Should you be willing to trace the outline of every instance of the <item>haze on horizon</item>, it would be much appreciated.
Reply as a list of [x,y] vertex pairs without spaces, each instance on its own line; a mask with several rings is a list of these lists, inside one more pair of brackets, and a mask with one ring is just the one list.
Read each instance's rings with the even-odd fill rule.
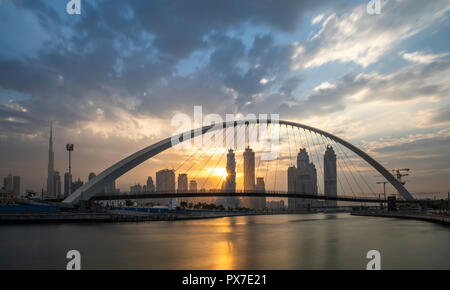
[[[300,122],[334,133],[366,151],[387,168],[411,167],[411,176],[407,180],[407,187],[411,192],[434,191],[446,192],[450,190],[450,54],[450,1],[395,0],[383,1],[381,15],[368,15],[365,1],[299,1],[295,0],[277,1],[260,0],[238,1],[96,1],[82,1],[82,15],[68,15],[65,9],[66,1],[26,1],[0,1],[0,178],[11,172],[22,177],[22,189],[40,190],[46,183],[49,124],[52,119],[54,126],[55,169],[63,175],[67,168],[66,143],[74,143],[73,176],[86,181],[89,172],[98,173],[119,160],[172,134],[175,129],[168,126],[173,115],[180,112],[193,116],[193,105],[202,105],[204,114],[251,113],[279,113],[281,119]],[[171,151],[144,163],[118,180],[117,187],[126,192],[133,183],[144,183],[148,175],[154,176],[156,170],[177,167],[182,152]],[[219,168],[216,178],[221,176]]]

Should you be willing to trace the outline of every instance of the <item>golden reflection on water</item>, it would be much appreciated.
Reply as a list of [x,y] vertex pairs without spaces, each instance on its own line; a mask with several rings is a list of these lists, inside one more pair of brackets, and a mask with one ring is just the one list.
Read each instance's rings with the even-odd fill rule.
[[229,269],[233,269],[233,241],[231,240],[229,235],[233,234],[232,220],[228,218],[212,220],[211,226],[215,228],[216,233],[225,234],[229,234],[224,241],[220,239],[215,242],[213,246],[213,252],[211,256],[214,260],[213,265],[213,269],[218,270]]

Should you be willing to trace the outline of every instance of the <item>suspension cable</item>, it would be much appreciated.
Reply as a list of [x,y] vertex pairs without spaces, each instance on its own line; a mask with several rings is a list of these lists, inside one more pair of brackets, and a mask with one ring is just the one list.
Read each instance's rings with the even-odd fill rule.
[[[336,160],[337,160],[337,164],[342,170],[342,174],[344,177],[354,197],[356,195],[350,182],[349,181],[349,177],[348,179],[347,174],[345,169],[341,164],[340,159],[338,154],[335,155],[337,155]],[[335,144],[334,140],[331,140],[331,144]],[[336,153],[338,153],[337,150]]]
[[287,124],[286,127],[286,129],[288,137],[289,148],[289,152],[290,166],[294,165],[292,163],[291,147],[290,136]]
[[370,191],[375,194],[375,192],[372,188],[368,183],[362,174],[358,171],[356,167],[353,163],[352,159],[347,156],[346,152],[342,149],[342,145],[338,143],[338,145],[340,148],[342,152],[344,152],[345,155],[355,170],[361,177],[361,178],[367,186]]
[[[223,182],[223,178],[227,175],[227,172],[225,172],[221,177],[219,180],[218,184],[216,185],[216,189],[218,189],[221,182],[222,180]],[[237,136],[237,143],[238,145],[241,137],[241,136]],[[245,135],[245,129],[244,131],[244,137]],[[227,152],[227,149],[224,151]],[[236,174],[237,176],[237,172],[236,170]],[[238,129],[235,130],[239,131]],[[236,169],[237,171],[237,168]]]
[[336,144],[336,148],[341,151],[343,157],[342,160],[344,162],[344,166],[346,167],[350,174],[353,180],[354,181],[361,192],[361,194],[364,194],[364,191],[355,177],[352,170],[350,168],[347,164],[346,160],[347,156],[340,147],[338,143],[337,142],[333,142]]
[[[305,129],[304,128],[305,138],[305,139],[307,143],[308,148],[312,149],[310,150],[312,151],[313,149],[315,153],[316,152],[316,154],[317,156],[317,152],[315,148],[309,145],[311,144],[309,143],[307,133]],[[317,181],[317,169],[316,171],[316,180],[315,184],[316,183],[318,187],[318,191],[321,191],[320,187]],[[312,157],[313,158],[311,158],[313,162],[315,162],[314,159],[314,153],[310,152]],[[311,142],[313,142],[312,138],[311,137]],[[314,145],[313,143],[312,145]]]

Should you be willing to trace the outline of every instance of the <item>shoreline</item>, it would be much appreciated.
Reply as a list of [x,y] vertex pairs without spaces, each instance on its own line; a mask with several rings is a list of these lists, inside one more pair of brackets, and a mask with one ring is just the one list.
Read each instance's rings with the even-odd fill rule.
[[[206,219],[240,216],[263,215],[303,214],[307,214],[322,213],[315,211],[310,212],[306,211],[285,211],[263,212],[205,212],[179,213],[175,212],[161,213],[144,213],[129,211],[110,211],[108,212],[53,212],[31,213],[10,213],[0,215],[0,225],[13,224],[41,224],[64,223],[111,223],[134,222],[167,221]],[[327,212],[330,213],[340,213],[349,211]]]
[[405,212],[351,212],[351,215],[356,216],[382,217],[392,218],[407,219],[417,220],[435,223],[447,226],[450,226],[450,216],[436,215],[430,215],[417,213]]

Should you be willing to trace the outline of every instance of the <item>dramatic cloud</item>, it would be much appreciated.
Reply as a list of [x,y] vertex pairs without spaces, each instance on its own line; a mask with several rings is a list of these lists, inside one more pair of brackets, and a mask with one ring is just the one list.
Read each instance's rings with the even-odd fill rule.
[[[365,5],[358,6],[348,13],[341,15],[331,14],[324,20],[319,31],[310,39],[302,43],[297,44],[296,52],[293,57],[295,62],[292,68],[297,69],[315,67],[334,61],[347,62],[354,62],[365,67],[375,62],[399,43],[404,40],[445,19],[447,12],[450,8],[448,1],[431,1],[425,2],[420,0],[408,1],[386,1],[382,8],[383,12],[375,17],[367,14]],[[314,21],[319,22],[323,18],[320,14]]]
[[[194,105],[202,105],[204,113],[280,113],[282,118],[307,122],[343,135],[357,142],[362,138],[373,141],[389,135],[418,134],[417,130],[429,130],[436,134],[449,124],[449,54],[439,35],[448,32],[449,1],[396,0],[384,1],[381,15],[368,15],[361,1],[236,0],[224,1],[197,0],[115,1],[83,1],[82,15],[68,15],[65,11],[65,1],[0,1],[0,142],[1,156],[0,175],[12,170],[26,176],[27,167],[34,171],[27,184],[37,189],[45,179],[46,145],[50,120],[54,121],[57,153],[60,171],[64,164],[63,144],[69,140],[75,141],[80,162],[75,173],[85,177],[89,171],[98,172],[114,161],[171,134],[172,129],[167,126],[175,113],[182,112],[191,115]],[[167,166],[156,158],[157,165],[146,165],[131,176],[126,176],[123,184],[127,185],[155,170],[156,166]],[[393,125],[397,116],[416,119],[400,128]],[[101,154],[86,148],[108,148]],[[178,158],[175,154],[169,162],[175,163]]]

